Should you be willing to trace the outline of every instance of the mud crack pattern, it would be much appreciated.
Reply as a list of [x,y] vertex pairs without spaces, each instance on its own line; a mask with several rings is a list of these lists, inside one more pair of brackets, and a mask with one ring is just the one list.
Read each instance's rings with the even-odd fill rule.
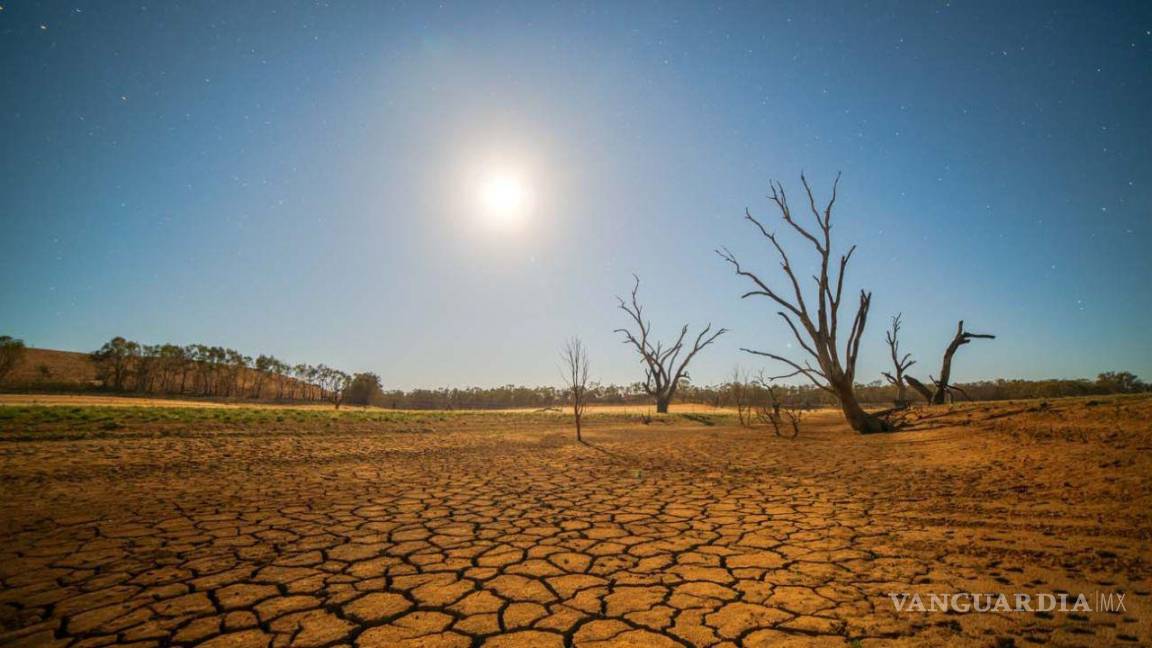
[[[1149,642],[1147,468],[1139,462],[1111,472],[1112,482],[1076,469],[1077,452],[1098,461],[1105,448],[1020,442],[989,431],[950,428],[862,439],[817,416],[804,438],[792,443],[736,428],[703,427],[688,421],[648,428],[593,427],[590,446],[575,444],[563,427],[417,434],[367,433],[300,438],[296,435],[149,437],[9,443],[0,448],[5,496],[0,561],[0,646],[190,645],[252,647],[573,646],[1132,645]],[[896,613],[886,593],[1101,591],[1127,592],[1127,611],[1119,614],[964,614]]]

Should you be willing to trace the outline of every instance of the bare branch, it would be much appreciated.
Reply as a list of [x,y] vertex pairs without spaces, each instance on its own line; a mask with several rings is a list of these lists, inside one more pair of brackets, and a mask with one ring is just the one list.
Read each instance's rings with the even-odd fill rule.
[[[807,361],[803,364],[773,353],[744,349],[744,351],[767,357],[790,367],[792,372],[776,378],[802,376],[836,396],[853,428],[861,432],[875,432],[890,429],[884,421],[865,412],[857,400],[854,389],[855,370],[870,305],[871,294],[861,289],[859,302],[842,355],[838,345],[839,315],[847,267],[855,250],[853,245],[839,259],[838,268],[832,269],[831,216],[838,197],[839,173],[834,181],[830,198],[821,212],[812,188],[805,175],[801,173],[801,181],[818,231],[796,222],[782,184],[771,180],[769,198],[777,207],[783,220],[793,231],[813,245],[819,257],[820,271],[813,278],[816,293],[806,300],[790,259],[778,237],[746,210],[744,215],[772,245],[781,261],[781,266],[795,293],[794,300],[783,298],[755,273],[744,268],[728,248],[717,250],[718,255],[733,266],[738,276],[745,277],[754,284],[754,289],[744,293],[743,298],[755,295],[768,297],[785,310],[779,312],[802,350],[815,360],[816,367]],[[810,310],[810,305],[815,308],[814,318]]]
[[[749,278],[760,287],[760,290],[751,291],[743,294],[742,298],[755,295],[767,296],[780,305],[804,320],[806,319],[806,314],[797,306],[782,298],[769,288],[757,275],[744,269],[732,253],[726,248],[722,248],[715,251],[719,256],[734,266],[737,274]],[[790,268],[787,273],[792,276]],[[799,293],[799,287],[796,292]]]
[[789,316],[784,312],[782,311],[777,314],[782,317],[791,330],[799,346],[811,355],[819,362],[819,356],[816,351],[811,348],[801,335]]
[[932,404],[943,404],[949,391],[952,359],[957,350],[962,346],[968,344],[973,339],[994,339],[995,335],[966,332],[964,328],[964,321],[960,320],[957,327],[957,331],[953,339],[946,349],[942,363],[940,375],[940,379],[937,384],[937,389],[931,400]]
[[741,347],[741,351],[770,358],[788,365],[795,370],[787,374],[769,377],[769,380],[777,380],[802,375],[809,379],[814,385],[822,389],[831,393],[836,393],[826,382],[826,378],[821,371],[808,365],[802,366],[787,358],[776,354]]
[[578,337],[573,337],[568,340],[561,355],[566,365],[565,382],[571,398],[576,429],[577,440],[582,442],[582,425],[584,412],[587,404],[588,397],[587,393],[588,387],[589,365],[586,347]]
[[630,303],[618,297],[619,308],[627,313],[637,329],[637,333],[623,327],[614,331],[624,336],[623,342],[635,348],[645,366],[644,390],[657,399],[657,412],[666,412],[680,382],[687,374],[687,368],[692,359],[704,348],[728,331],[722,328],[714,332],[710,323],[694,339],[691,350],[684,353],[689,327],[685,324],[672,344],[666,347],[660,342],[653,343],[650,338],[652,325],[643,318],[643,311],[638,299],[639,279],[636,275]]

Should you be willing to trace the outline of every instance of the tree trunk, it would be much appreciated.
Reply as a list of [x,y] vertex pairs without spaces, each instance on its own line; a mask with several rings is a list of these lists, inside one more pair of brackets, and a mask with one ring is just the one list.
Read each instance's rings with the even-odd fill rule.
[[943,387],[944,383],[941,383],[936,390],[931,401],[931,404],[936,405],[941,405],[946,403],[947,389]]
[[854,431],[862,434],[866,434],[891,431],[891,427],[883,420],[864,411],[857,400],[854,390],[851,385],[846,386],[836,386],[838,396],[844,416]]
[[954,355],[960,347],[967,344],[973,339],[994,339],[995,335],[989,334],[972,333],[964,331],[964,320],[959,320],[956,335],[948,346],[944,355],[940,376],[937,382],[937,388],[932,399],[933,404],[944,404],[946,399],[950,392],[950,377],[952,360]]
[[910,376],[904,376],[904,380],[918,392],[927,402],[931,403],[933,399],[933,392],[928,387],[918,380]]
[[658,398],[657,400],[656,409],[657,413],[665,414],[668,413],[669,406],[671,398]]

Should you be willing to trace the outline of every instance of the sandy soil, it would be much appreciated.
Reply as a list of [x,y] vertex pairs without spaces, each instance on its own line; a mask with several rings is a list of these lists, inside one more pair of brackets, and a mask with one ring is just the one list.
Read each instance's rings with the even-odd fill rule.
[[[586,445],[576,443],[562,419],[494,414],[447,418],[431,430],[404,432],[389,424],[305,435],[297,429],[173,434],[126,427],[96,438],[6,436],[0,444],[0,645],[417,646],[906,646],[1152,645],[1152,401],[1147,398],[941,407],[912,415],[913,431],[861,438],[841,426],[833,411],[810,414],[799,440],[673,416],[648,425],[594,416]],[[888,592],[1124,593],[1126,611],[1115,613],[897,613]]]

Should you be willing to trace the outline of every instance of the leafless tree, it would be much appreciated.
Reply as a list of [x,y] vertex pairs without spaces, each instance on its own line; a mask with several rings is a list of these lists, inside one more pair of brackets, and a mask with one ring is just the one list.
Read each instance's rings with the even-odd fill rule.
[[624,335],[624,342],[633,346],[639,354],[645,366],[645,380],[643,387],[646,393],[655,398],[658,413],[666,413],[680,381],[687,376],[687,368],[690,362],[700,351],[726,332],[724,328],[711,333],[712,327],[709,323],[695,338],[690,349],[685,344],[688,333],[688,324],[683,326],[678,337],[674,343],[666,347],[660,342],[654,342],[651,338],[651,322],[645,319],[637,295],[640,282],[639,277],[634,275],[635,280],[630,302],[618,297],[620,309],[627,313],[637,328],[635,332],[622,328],[615,331]]
[[772,182],[769,198],[774,202],[786,224],[813,246],[820,258],[820,275],[812,277],[816,283],[816,295],[806,299],[791,261],[776,235],[746,210],[746,217],[774,247],[793,294],[787,298],[771,287],[756,274],[744,268],[727,248],[716,251],[720,256],[733,265],[737,274],[750,280],[756,287],[741,297],[766,296],[783,309],[777,313],[784,319],[802,350],[810,356],[799,362],[773,353],[748,349],[741,350],[785,363],[792,371],[775,379],[802,376],[837,398],[846,419],[854,430],[863,434],[890,430],[887,421],[864,411],[857,398],[854,387],[856,363],[870,305],[871,293],[860,290],[858,307],[849,329],[842,360],[838,344],[839,318],[845,270],[854,250],[854,245],[834,264],[831,237],[831,214],[837,198],[839,173],[834,183],[831,197],[822,211],[818,208],[809,183],[802,173],[801,178],[818,230],[813,230],[798,223],[794,218],[782,183]]
[[744,427],[751,427],[753,420],[753,405],[752,398],[754,394],[753,386],[749,383],[747,375],[737,366],[733,370],[732,376],[728,386],[728,397],[737,410],[740,425]]
[[964,330],[964,320],[959,320],[956,333],[946,350],[943,357],[939,380],[931,377],[936,389],[931,389],[918,380],[910,376],[905,376],[905,380],[919,393],[932,404],[944,404],[952,392],[965,393],[959,388],[950,384],[950,378],[953,356],[961,346],[968,344],[972,339],[995,339],[995,335],[989,334],[972,333]]
[[579,337],[573,337],[566,342],[562,355],[565,366],[564,377],[566,386],[571,398],[576,429],[576,436],[578,441],[582,442],[582,421],[588,398],[588,386],[589,364],[586,348]]
[[893,373],[883,372],[884,376],[897,388],[896,406],[902,408],[908,405],[906,397],[906,384],[904,378],[905,371],[917,362],[910,359],[910,352],[900,356],[898,335],[901,327],[902,314],[898,314],[892,318],[891,328],[886,333],[886,338],[894,368]]
[[[790,438],[796,438],[799,433],[799,425],[803,418],[804,412],[796,407],[785,405],[779,398],[773,385],[761,374],[757,381],[768,397],[767,403],[763,403],[759,406],[757,417],[762,421],[771,425],[776,436]],[[786,430],[783,424],[786,419],[791,428],[791,435],[787,434]]]
[[772,422],[775,427],[781,414],[782,403],[777,394],[775,388],[771,383],[771,379],[765,377],[764,373],[761,369],[755,381],[764,391],[767,401],[758,403],[757,412],[757,417],[762,421]]
[[[800,430],[800,425],[806,413],[805,411],[789,407],[783,409],[783,414],[787,419],[791,429],[791,435],[787,438],[794,438],[798,437]],[[777,435],[784,436],[777,428]]]

